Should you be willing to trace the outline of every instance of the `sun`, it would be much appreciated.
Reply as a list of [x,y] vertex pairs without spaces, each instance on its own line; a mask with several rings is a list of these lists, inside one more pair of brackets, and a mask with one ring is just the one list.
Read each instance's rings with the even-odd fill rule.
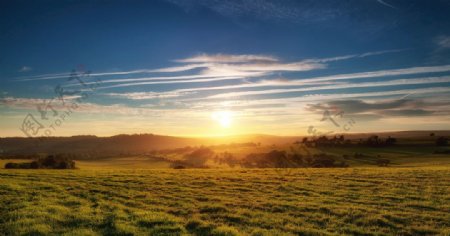
[[216,121],[222,128],[230,128],[232,123],[232,119],[233,115],[232,112],[228,111],[217,111],[212,114],[212,119]]

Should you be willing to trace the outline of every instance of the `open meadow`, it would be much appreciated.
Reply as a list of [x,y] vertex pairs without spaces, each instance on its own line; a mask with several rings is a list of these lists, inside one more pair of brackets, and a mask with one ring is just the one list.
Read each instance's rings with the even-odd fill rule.
[[[305,141],[301,143],[263,145],[251,143],[189,147],[162,150],[112,157],[83,158],[74,161],[73,169],[50,169],[51,165],[60,168],[58,160],[69,160],[62,156],[51,156],[34,160],[35,167],[25,167],[30,169],[0,169],[0,235],[347,235],[450,235],[450,162],[448,146],[436,146],[432,138],[399,139],[395,144],[387,145],[387,138],[370,145],[370,136],[367,143],[339,142],[335,139]],[[0,159],[0,167],[7,167],[7,163],[28,164],[31,159]]]
[[429,166],[425,167],[380,168],[338,168],[324,169],[312,168],[290,169],[187,169],[177,170],[165,169],[143,170],[134,169],[122,170],[107,169],[51,170],[0,170],[0,232],[4,235],[333,235],[340,234],[365,235],[450,235],[450,166]]

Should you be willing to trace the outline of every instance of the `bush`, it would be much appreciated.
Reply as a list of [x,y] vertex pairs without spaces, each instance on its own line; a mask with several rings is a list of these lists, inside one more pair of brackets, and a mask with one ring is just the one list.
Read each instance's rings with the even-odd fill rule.
[[299,154],[288,154],[284,151],[273,150],[273,151],[266,153],[252,153],[248,155],[242,160],[241,165],[242,167],[253,168],[288,168],[311,167],[315,167],[319,168],[326,167],[348,167],[347,163],[343,161],[339,163],[335,164],[335,157],[327,154],[318,154],[311,156],[307,156],[305,157]]
[[6,163],[5,165],[5,169],[18,169],[19,165],[18,163]]
[[51,155],[44,158],[39,158],[38,160],[30,162],[22,163],[9,163],[5,164],[5,169],[75,169],[75,163],[74,161],[67,158],[57,157]]
[[196,168],[203,168],[207,167],[206,163],[209,159],[213,157],[214,153],[211,149],[202,147],[184,156],[184,163],[185,163],[190,166]]
[[335,160],[332,156],[325,154],[317,154],[313,156],[312,165],[312,167],[322,168],[325,167],[335,167]]
[[448,146],[448,138],[444,137],[439,137],[436,141],[436,145],[439,146]]
[[390,160],[388,159],[378,159],[376,162],[378,166],[388,166],[390,164]]

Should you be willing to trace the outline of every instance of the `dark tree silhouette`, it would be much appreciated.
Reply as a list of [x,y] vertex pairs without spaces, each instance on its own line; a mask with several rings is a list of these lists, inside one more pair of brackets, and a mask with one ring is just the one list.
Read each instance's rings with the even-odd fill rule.
[[388,159],[378,159],[376,162],[378,166],[388,166],[390,164],[390,160]]
[[208,159],[214,156],[214,151],[211,150],[211,149],[203,147],[200,148],[196,150],[191,153],[184,156],[184,161],[186,165],[199,168],[206,167],[206,163]]
[[61,156],[56,156],[50,155],[44,158],[39,158],[35,161],[23,163],[7,163],[5,166],[6,169],[75,169],[75,162],[72,160],[68,158]]
[[439,146],[448,146],[448,138],[444,137],[440,137],[436,139],[436,145]]

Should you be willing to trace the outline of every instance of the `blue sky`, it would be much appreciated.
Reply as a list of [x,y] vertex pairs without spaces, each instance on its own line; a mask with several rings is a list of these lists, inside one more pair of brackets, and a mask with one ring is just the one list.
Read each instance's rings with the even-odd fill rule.
[[[149,1],[1,1],[0,6],[0,112],[0,136],[26,136],[21,129],[25,117],[30,113],[42,127],[35,135],[65,136],[82,134],[111,135],[121,133],[154,133],[174,135],[205,136],[251,133],[263,133],[285,135],[301,135],[310,134],[311,127],[318,132],[331,132],[336,133],[449,128],[450,60],[450,0],[421,1],[401,0],[289,1],[251,0],[247,1],[181,0]],[[336,117],[343,124],[338,126],[322,118],[325,111],[345,114]],[[47,111],[48,119],[44,119],[36,107],[48,103],[58,114]],[[65,104],[61,103],[55,90],[57,86],[73,93],[65,95]],[[72,70],[81,75],[89,71],[89,76],[82,77],[84,85],[69,77]],[[61,116],[69,103],[77,103],[77,108],[62,120]],[[356,121],[352,127],[345,126],[351,119]],[[95,89],[87,89],[86,85],[95,85]],[[81,98],[82,92],[89,95]]]

